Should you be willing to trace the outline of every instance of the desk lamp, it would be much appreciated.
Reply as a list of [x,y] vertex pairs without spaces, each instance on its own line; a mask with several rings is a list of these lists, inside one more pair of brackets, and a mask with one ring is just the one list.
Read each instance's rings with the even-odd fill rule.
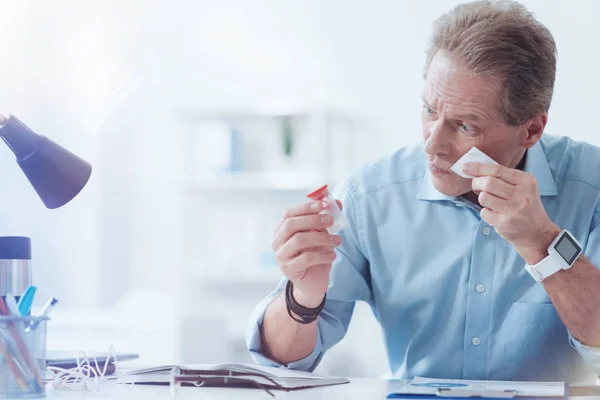
[[[11,116],[7,119],[0,113],[0,136],[16,156],[17,162],[42,201],[48,209],[58,208],[66,204],[78,194],[86,184],[91,174],[92,167],[89,163],[55,143],[46,137],[35,133],[15,117]],[[0,237],[0,296],[11,294],[17,296],[27,287],[31,284],[31,250],[30,239],[26,237]]]
[[7,120],[0,114],[0,122],[5,124],[0,129],[0,136],[17,157],[17,162],[35,190],[47,208],[52,209],[58,208],[66,204],[82,190],[90,177],[92,168],[90,164],[52,141],[46,137],[35,133],[14,116],[10,116]]

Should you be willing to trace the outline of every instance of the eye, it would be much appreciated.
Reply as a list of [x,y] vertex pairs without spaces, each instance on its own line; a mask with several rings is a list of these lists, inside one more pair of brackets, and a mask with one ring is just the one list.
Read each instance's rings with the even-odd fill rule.
[[473,128],[472,128],[469,126],[465,124],[461,124],[460,127],[460,129],[464,132],[473,132]]
[[426,113],[430,115],[435,114],[435,111],[434,110],[427,106],[423,106]]

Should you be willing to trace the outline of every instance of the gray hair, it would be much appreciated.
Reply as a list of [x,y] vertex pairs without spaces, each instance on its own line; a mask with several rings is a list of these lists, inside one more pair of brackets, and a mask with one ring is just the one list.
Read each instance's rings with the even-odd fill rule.
[[458,5],[435,21],[432,38],[427,53],[424,72],[425,78],[434,55],[440,50],[445,50],[466,62],[468,68],[474,73],[499,82],[504,90],[499,102],[499,110],[507,124],[518,126],[542,112],[548,112],[552,99],[556,70],[557,51],[555,41],[547,28],[535,19],[534,15],[519,3],[508,0],[481,0],[475,2]]

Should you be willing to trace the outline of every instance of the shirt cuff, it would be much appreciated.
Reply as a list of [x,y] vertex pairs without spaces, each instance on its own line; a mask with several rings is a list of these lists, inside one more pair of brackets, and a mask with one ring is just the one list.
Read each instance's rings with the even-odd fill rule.
[[569,341],[572,347],[576,349],[577,351],[590,366],[595,369],[596,373],[600,374],[600,347],[594,347],[586,345],[582,343],[573,337],[569,331]]
[[260,352],[262,345],[261,334],[260,330],[266,309],[269,305],[284,289],[287,280],[283,279],[280,283],[277,289],[259,303],[253,311],[246,333],[246,341],[247,347],[252,357],[257,364],[266,366],[277,367],[283,367],[295,370],[309,371],[312,372],[316,367],[320,361],[323,355],[323,342],[319,326],[317,326],[317,342],[315,348],[309,355],[304,358],[285,365],[267,357]]

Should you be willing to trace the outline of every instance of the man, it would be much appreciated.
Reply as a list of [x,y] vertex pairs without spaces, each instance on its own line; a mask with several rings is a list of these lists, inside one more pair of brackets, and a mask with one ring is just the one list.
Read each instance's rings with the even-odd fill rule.
[[[339,235],[330,235],[325,230],[333,221],[319,213],[323,206],[316,202],[289,207],[279,226],[272,246],[286,280],[256,308],[247,335],[248,347],[258,362],[312,371],[327,350],[344,337],[356,300],[368,301],[382,328],[392,373],[397,377],[425,376],[443,378],[589,381],[600,366],[600,257],[600,150],[592,146],[542,134],[547,122],[556,71],[556,48],[551,33],[522,6],[513,2],[482,1],[458,6],[436,21],[425,67],[422,118],[424,145],[399,150],[391,156],[355,171],[338,190],[349,224]],[[499,165],[473,164],[462,170],[475,178],[462,178],[449,168],[474,146],[494,159]],[[574,237],[584,248],[580,256]]]

